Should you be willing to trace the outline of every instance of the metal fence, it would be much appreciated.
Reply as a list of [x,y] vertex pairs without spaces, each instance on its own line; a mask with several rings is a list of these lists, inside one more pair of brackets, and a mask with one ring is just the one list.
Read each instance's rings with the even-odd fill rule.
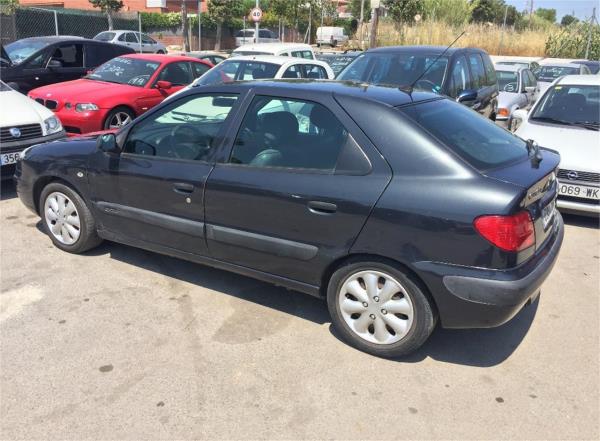
[[[38,36],[59,35],[67,35],[91,38],[100,32],[109,30],[109,21],[107,15],[99,12],[84,10],[54,9],[45,9],[33,8],[17,8],[13,15],[1,15],[2,43],[5,44],[22,38]],[[112,15],[113,28],[124,30],[138,30],[140,25],[138,13],[121,13]]]

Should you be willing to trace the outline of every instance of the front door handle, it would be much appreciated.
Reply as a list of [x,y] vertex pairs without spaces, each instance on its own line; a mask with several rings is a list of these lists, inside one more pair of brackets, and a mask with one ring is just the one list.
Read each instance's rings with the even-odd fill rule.
[[173,186],[173,191],[180,194],[191,194],[194,190],[195,189],[194,185],[186,183],[174,183]]
[[337,209],[337,205],[332,203],[325,202],[319,201],[309,201],[308,204],[309,211],[310,211],[316,214],[331,214],[335,213]]

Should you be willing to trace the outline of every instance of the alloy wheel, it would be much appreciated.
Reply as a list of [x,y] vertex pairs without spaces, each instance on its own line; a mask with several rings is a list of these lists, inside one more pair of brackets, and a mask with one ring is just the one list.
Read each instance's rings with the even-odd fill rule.
[[132,121],[131,117],[128,113],[124,112],[116,112],[111,118],[109,122],[109,129],[116,129],[128,124]]
[[338,302],[342,317],[352,332],[361,338],[372,343],[384,345],[396,343],[406,336],[410,330],[413,322],[414,310],[410,296],[400,282],[390,275],[380,271],[368,270],[358,272],[351,275],[344,281],[338,293]]
[[54,237],[61,243],[67,245],[72,245],[79,239],[81,232],[81,226],[79,214],[73,202],[64,194],[60,192],[52,192],[46,199],[44,206],[44,216],[47,226]]

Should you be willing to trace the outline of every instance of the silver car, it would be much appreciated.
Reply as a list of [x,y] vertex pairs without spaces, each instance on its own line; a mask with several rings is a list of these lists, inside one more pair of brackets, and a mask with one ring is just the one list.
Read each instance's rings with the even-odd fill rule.
[[535,91],[537,81],[531,70],[528,68],[516,65],[504,65],[496,64],[495,68],[499,88],[498,105],[496,120],[499,124],[505,127],[509,118],[516,109],[528,109],[533,102],[533,95]]
[[[167,49],[162,43],[158,42],[146,34],[128,30],[114,30],[112,31],[105,31],[98,34],[93,38],[96,40],[118,44],[130,47],[138,52],[148,53],[167,54]],[[140,36],[141,38],[141,45],[140,42]]]

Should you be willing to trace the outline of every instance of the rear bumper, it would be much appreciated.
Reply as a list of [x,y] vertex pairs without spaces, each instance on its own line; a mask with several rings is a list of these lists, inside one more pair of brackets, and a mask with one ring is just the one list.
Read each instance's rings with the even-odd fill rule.
[[543,283],[550,273],[557,259],[564,236],[564,225],[561,215],[557,213],[553,227],[553,232],[545,244],[533,257],[523,264],[510,270],[495,270],[467,267],[460,267],[442,263],[420,262],[415,266],[420,270],[423,278],[429,286],[436,301],[442,326],[448,328],[483,328],[499,326],[513,318],[523,306],[536,298]]

